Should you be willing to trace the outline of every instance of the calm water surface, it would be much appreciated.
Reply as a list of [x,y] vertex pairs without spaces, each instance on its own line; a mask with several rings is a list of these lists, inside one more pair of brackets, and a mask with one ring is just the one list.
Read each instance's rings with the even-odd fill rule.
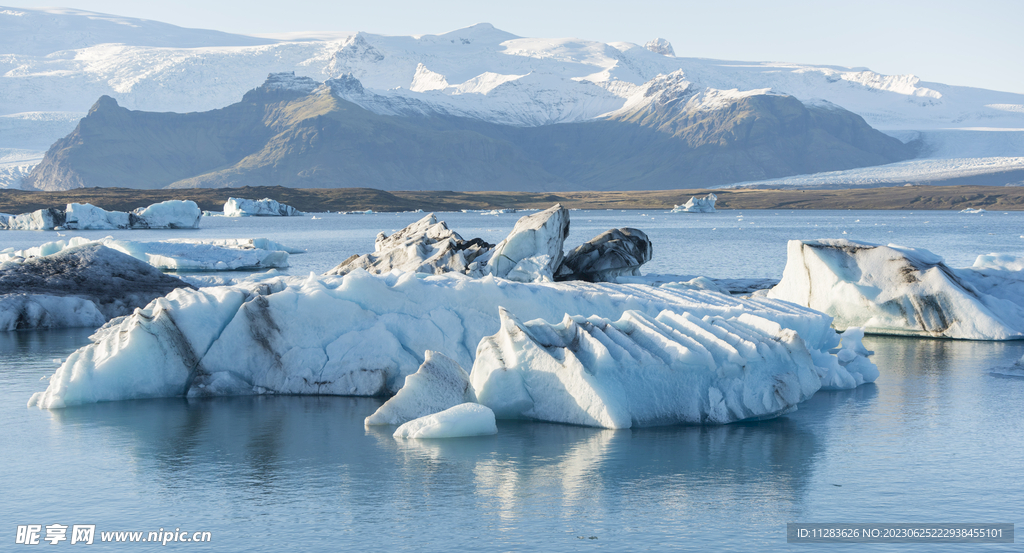
[[[823,549],[784,543],[787,522],[1012,522],[1024,528],[1024,372],[994,371],[1024,356],[1024,344],[888,338],[865,339],[882,373],[877,383],[842,392],[820,392],[794,413],[771,421],[715,427],[676,427],[615,431],[550,424],[501,421],[496,436],[430,441],[395,441],[387,428],[365,429],[361,421],[381,404],[377,399],[326,397],[260,397],[116,402],[52,411],[25,408],[26,401],[68,354],[87,342],[89,330],[0,333],[0,541],[12,549],[17,524],[97,524],[97,531],[212,531],[212,544],[167,544],[176,550],[641,551],[709,550],[734,551]],[[649,232],[657,255],[649,271],[728,277],[776,277],[782,273],[787,239],[843,237],[929,248],[956,266],[969,265],[980,252],[1024,253],[1024,214],[985,214],[870,212],[728,212],[705,216],[617,212],[573,212],[573,245],[611,227],[632,226]],[[285,219],[204,219],[201,231],[94,233],[146,241],[174,237],[268,237],[311,252],[292,257],[292,274],[323,271],[351,254],[369,251],[377,231],[399,229],[422,213]],[[518,216],[442,215],[462,235],[500,241]],[[1012,551],[1015,545],[823,546],[848,551]],[[57,237],[51,233],[7,233],[0,246],[29,247]],[[147,545],[106,546],[122,550],[154,547]]]

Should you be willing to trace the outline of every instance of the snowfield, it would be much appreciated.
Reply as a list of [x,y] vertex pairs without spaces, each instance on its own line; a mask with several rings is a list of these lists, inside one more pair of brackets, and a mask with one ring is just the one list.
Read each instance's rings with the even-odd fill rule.
[[[101,95],[113,96],[122,107],[139,110],[188,112],[224,107],[264,81],[268,73],[290,72],[319,81],[351,75],[363,86],[338,93],[371,111],[384,114],[434,113],[460,115],[497,123],[528,126],[587,120],[638,107],[649,100],[650,87],[669,76],[691,82],[702,106],[712,110],[730,100],[757,93],[791,94],[804,102],[840,106],[862,116],[871,126],[898,136],[924,133],[922,140],[943,158],[1024,157],[1019,138],[1006,145],[992,134],[1007,129],[1024,129],[1024,95],[925,82],[912,75],[883,75],[867,70],[790,63],[725,61],[672,56],[629,43],[605,43],[576,39],[523,38],[482,23],[441,35],[386,36],[363,33],[262,38],[180,28],[159,23],[72,10],[10,8],[0,12],[0,129],[17,127],[17,133],[1,140],[0,147],[41,152],[72,129],[74,118],[82,116]],[[0,178],[6,186],[14,186],[20,173],[0,165]],[[659,52],[672,52],[671,44],[650,43]],[[948,135],[948,130],[989,129]],[[984,164],[970,170],[987,170]]]

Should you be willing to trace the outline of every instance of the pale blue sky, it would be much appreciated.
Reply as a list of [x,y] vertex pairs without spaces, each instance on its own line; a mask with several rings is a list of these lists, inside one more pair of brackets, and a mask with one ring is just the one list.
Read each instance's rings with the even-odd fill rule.
[[[912,73],[928,81],[1024,93],[1024,0],[976,0],[968,2],[937,0],[785,0],[677,1],[657,0],[568,2],[555,0],[528,0],[497,2],[466,0],[413,1],[401,0],[322,1],[314,0],[175,0],[168,2],[129,0],[79,0],[68,7],[162,21],[178,25],[247,34],[301,31],[363,31],[391,35],[438,34],[484,21],[523,37],[575,37],[606,42],[621,41],[640,43],[661,36],[672,42],[677,55],[751,61],[783,61],[865,67],[886,74]],[[54,5],[54,1],[7,1],[22,8]]]

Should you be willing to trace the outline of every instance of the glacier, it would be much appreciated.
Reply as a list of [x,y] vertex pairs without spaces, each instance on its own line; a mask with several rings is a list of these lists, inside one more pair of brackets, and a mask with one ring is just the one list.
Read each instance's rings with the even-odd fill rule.
[[824,312],[833,317],[835,328],[862,327],[867,333],[979,340],[1007,340],[1024,338],[1024,299],[1021,274],[1016,268],[1020,262],[1016,257],[993,254],[979,257],[974,267],[962,269],[949,268],[941,258],[927,250],[846,240],[793,240],[788,242],[787,261],[782,280],[767,292],[767,297],[788,301]]
[[[1024,168],[1024,151],[1020,147],[1024,126],[1024,95],[923,81],[915,75],[886,75],[865,69],[785,62],[739,62],[672,55],[671,45],[655,40],[645,46],[622,42],[605,43],[574,38],[523,38],[482,23],[440,35],[386,36],[363,32],[269,39],[179,28],[150,21],[75,11],[17,9],[18,16],[0,14],[12,35],[1,38],[9,69],[0,79],[0,148],[21,149],[25,162],[0,169],[4,185],[12,187],[51,143],[68,134],[99,96],[109,95],[131,110],[187,112],[206,111],[228,105],[272,73],[290,72],[319,81],[354,76],[366,89],[345,92],[350,100],[380,114],[433,113],[471,117],[494,123],[528,126],[596,119],[643,101],[656,78],[678,73],[716,97],[765,90],[789,94],[808,104],[838,105],[863,117],[871,125],[905,141],[921,139],[927,167],[906,162],[885,170],[855,173],[869,186],[879,178],[914,182],[915,171],[944,169],[946,176]],[[140,31],[160,27],[154,37]],[[89,29],[70,34],[67,29]]]
[[46,390],[33,395],[30,404],[48,409],[101,401],[153,397],[276,393],[375,396],[396,394],[424,362],[427,350],[443,354],[462,367],[473,367],[481,340],[502,330],[499,305],[523,319],[561,320],[567,313],[582,313],[614,321],[630,310],[654,317],[666,310],[695,317],[760,317],[798,335],[817,366],[838,373],[842,366],[832,350],[841,344],[828,315],[786,302],[763,298],[736,298],[713,292],[606,283],[520,283],[487,276],[475,279],[453,273],[418,277],[413,273],[374,275],[358,270],[341,277],[274,277],[242,286],[176,290],[128,316],[111,321],[92,336],[92,342],[69,357],[53,375]]

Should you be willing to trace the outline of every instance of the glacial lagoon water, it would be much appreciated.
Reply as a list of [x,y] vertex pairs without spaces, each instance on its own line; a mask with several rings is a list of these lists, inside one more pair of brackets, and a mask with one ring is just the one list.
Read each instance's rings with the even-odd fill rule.
[[[211,543],[168,543],[169,548],[193,551],[367,550],[390,551],[745,551],[778,550],[918,551],[1019,550],[1019,545],[787,545],[786,522],[1009,522],[1024,526],[1024,371],[1010,368],[1024,353],[1024,342],[973,342],[873,337],[864,339],[882,373],[877,383],[842,392],[820,392],[795,412],[775,420],[715,427],[671,427],[620,431],[500,420],[496,436],[430,441],[396,441],[388,428],[365,429],[361,421],[381,404],[381,399],[332,397],[263,397],[127,401],[50,411],[25,408],[27,399],[71,352],[87,342],[90,329],[0,333],[0,542],[3,550],[33,547],[14,544],[17,525],[96,524],[96,542],[89,550],[152,548],[156,545],[99,544],[101,531],[211,531]],[[645,272],[702,275],[725,278],[779,278],[785,263],[785,242],[793,238],[846,238],[927,248],[956,266],[968,266],[979,253],[1024,253],[1024,213],[729,211],[703,215],[654,212],[573,211],[571,247],[611,227],[631,226],[645,230],[654,242],[655,258]],[[291,274],[321,273],[352,254],[370,251],[376,232],[396,230],[424,215],[407,213],[268,219],[205,218],[199,231],[80,232],[76,234],[146,240],[180,237],[265,237],[310,251],[292,258]],[[519,215],[440,214],[461,235],[497,241],[507,233]],[[7,232],[0,236],[0,246],[31,247],[58,238],[54,233]]]

